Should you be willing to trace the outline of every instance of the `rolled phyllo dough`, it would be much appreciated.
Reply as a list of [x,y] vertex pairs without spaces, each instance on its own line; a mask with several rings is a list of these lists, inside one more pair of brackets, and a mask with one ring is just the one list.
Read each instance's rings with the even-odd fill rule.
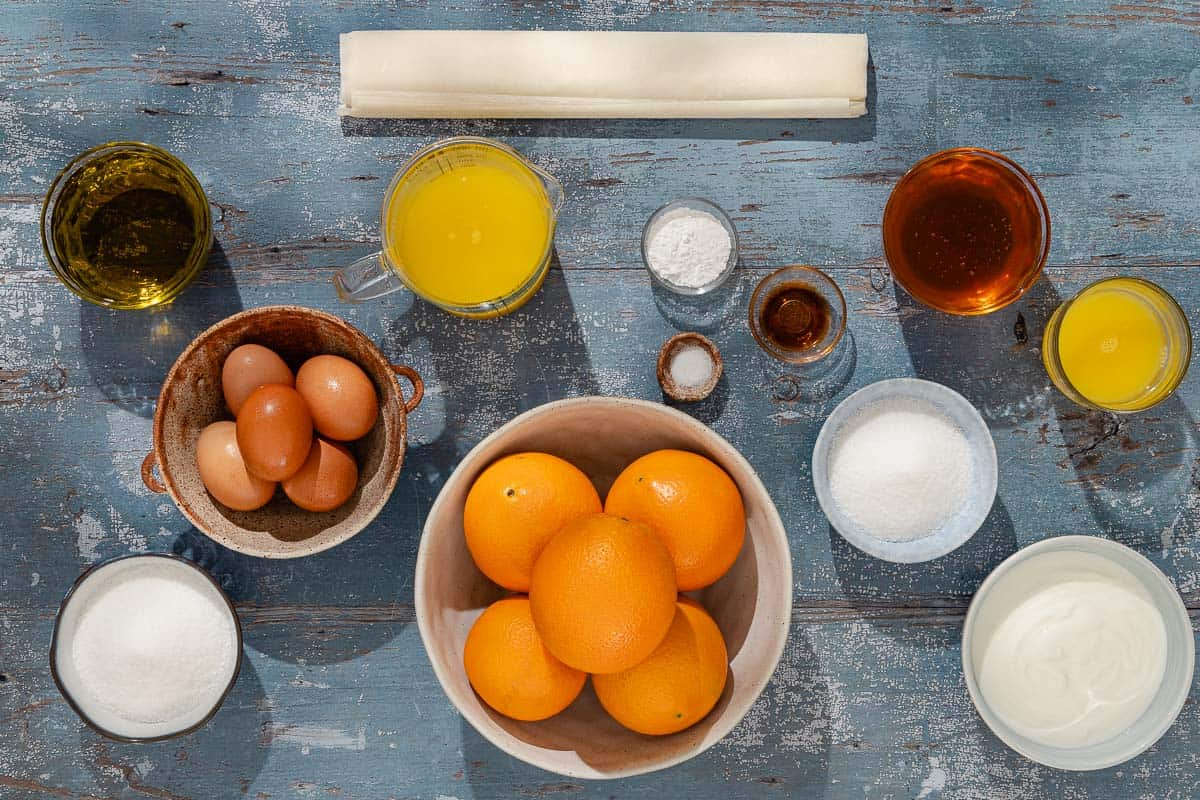
[[866,114],[868,37],[855,34],[677,32],[521,31],[358,31],[341,35],[341,114],[358,117],[391,118],[779,118],[854,117]]

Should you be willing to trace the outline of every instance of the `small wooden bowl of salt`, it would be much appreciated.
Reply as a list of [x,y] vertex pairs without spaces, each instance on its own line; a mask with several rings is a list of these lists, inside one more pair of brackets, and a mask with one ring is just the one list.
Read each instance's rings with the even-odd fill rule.
[[703,400],[714,390],[720,379],[723,371],[723,362],[716,345],[706,337],[696,332],[684,332],[671,337],[661,348],[657,364],[657,378],[664,392],[671,399],[681,402],[697,402]]

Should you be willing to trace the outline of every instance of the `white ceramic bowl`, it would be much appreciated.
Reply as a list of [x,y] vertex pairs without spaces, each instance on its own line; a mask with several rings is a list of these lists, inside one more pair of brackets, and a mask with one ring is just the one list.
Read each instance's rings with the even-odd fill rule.
[[[856,391],[840,403],[826,420],[815,443],[812,460],[812,475],[816,496],[823,511],[836,530],[853,545],[876,558],[897,563],[912,563],[928,561],[949,553],[969,540],[986,520],[994,501],[998,484],[998,468],[995,447],[986,423],[973,405],[958,393],[939,383],[911,378],[899,378],[876,382]],[[973,465],[973,477],[966,497],[958,512],[937,529],[912,541],[892,541],[881,538],[849,519],[833,499],[829,483],[829,453],[841,427],[865,407],[877,402],[896,397],[911,398],[928,402],[946,414],[965,434]]]
[[[415,602],[419,630],[436,675],[453,704],[480,734],[510,755],[541,768],[572,778],[619,778],[657,770],[685,761],[718,742],[744,717],[769,680],[786,644],[791,609],[792,575],[786,532],[770,496],[747,461],[724,439],[686,414],[656,403],[630,399],[587,397],[549,403],[516,417],[479,443],[455,469],[429,512],[416,563]],[[683,448],[709,457],[728,472],[740,489],[746,509],[746,540],[737,562],[720,581],[696,594],[723,632],[731,661],[730,678],[714,710],[696,726],[673,735],[652,737],[629,731],[610,718],[600,706],[589,684],[571,707],[551,719],[534,723],[517,722],[491,711],[472,690],[461,662],[465,639],[478,614],[505,593],[483,576],[471,559],[463,534],[463,505],[471,484],[485,467],[502,455],[524,451],[543,451],[563,457],[588,473],[603,497],[618,474],[637,457],[660,448]]]
[[[1190,692],[1194,670],[1195,644],[1188,612],[1172,582],[1150,561],[1132,549],[1112,541],[1092,536],[1070,535],[1044,540],[1019,550],[995,568],[976,592],[965,619],[962,643],[962,664],[969,693],[978,713],[995,734],[1013,750],[1038,763],[1064,770],[1093,770],[1107,768],[1129,760],[1153,745],[1175,721]],[[1142,717],[1115,737],[1088,747],[1070,749],[1045,746],[1015,732],[989,707],[978,686],[976,663],[983,655],[983,643],[976,640],[976,628],[992,594],[1014,567],[1050,553],[1062,552],[1090,553],[1107,559],[1133,574],[1142,584],[1162,616],[1167,636],[1167,667],[1162,683],[1153,701]]]

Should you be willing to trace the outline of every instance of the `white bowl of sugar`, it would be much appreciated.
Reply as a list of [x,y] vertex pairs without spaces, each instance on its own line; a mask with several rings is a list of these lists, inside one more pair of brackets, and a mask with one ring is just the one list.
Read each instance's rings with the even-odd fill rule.
[[51,673],[62,695],[85,723],[106,737],[126,742],[150,742],[187,734],[208,723],[236,682],[242,659],[242,630],[231,602],[211,576],[184,559],[165,554],[143,554],[114,559],[85,571],[68,592],[57,615],[50,653]]
[[969,401],[944,385],[919,379],[905,378],[876,382],[850,395],[829,415],[814,445],[812,468],[817,501],[835,529],[851,544],[874,557],[897,563],[924,562],[943,556],[968,541],[987,519],[997,491],[998,471],[995,447],[986,423]]

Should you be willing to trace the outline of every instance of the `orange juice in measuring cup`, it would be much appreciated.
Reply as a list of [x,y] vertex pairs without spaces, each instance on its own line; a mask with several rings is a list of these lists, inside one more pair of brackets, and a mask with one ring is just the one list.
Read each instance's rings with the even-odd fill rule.
[[560,183],[504,144],[478,137],[454,137],[424,148],[396,173],[387,190],[381,216],[382,251],[355,262],[339,272],[333,280],[342,301],[361,302],[406,287],[424,299],[458,316],[484,318],[507,314],[523,305],[541,286],[551,260],[556,217],[565,196]]

